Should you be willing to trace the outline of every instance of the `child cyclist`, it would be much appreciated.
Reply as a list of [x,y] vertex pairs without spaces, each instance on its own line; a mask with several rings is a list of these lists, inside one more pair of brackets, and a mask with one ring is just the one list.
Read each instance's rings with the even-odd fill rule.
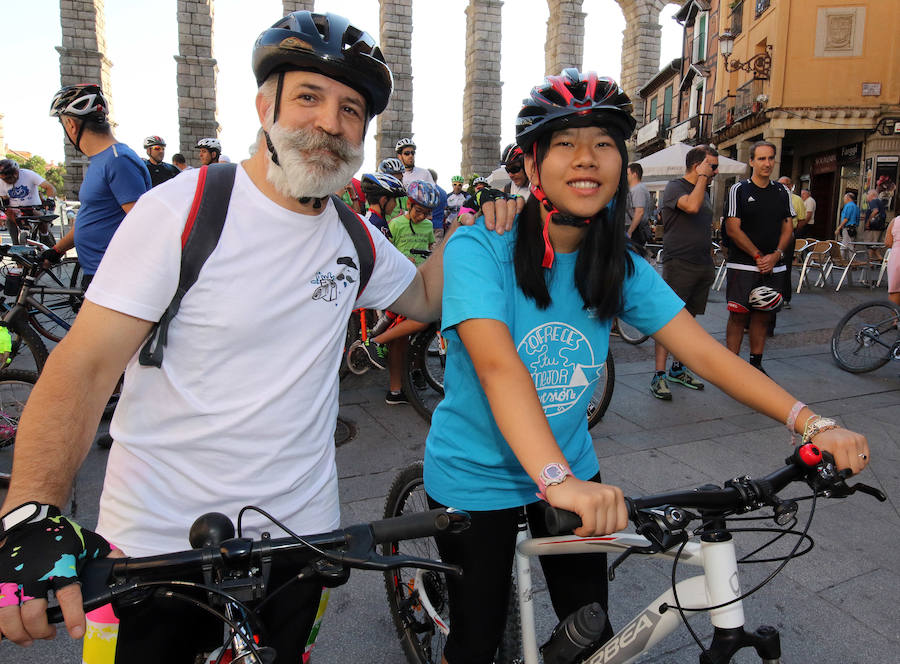
[[[621,489],[603,483],[584,415],[607,352],[611,321],[616,315],[653,336],[693,369],[737,399],[801,432],[835,455],[838,465],[858,473],[866,464],[869,449],[863,436],[838,428],[833,421],[820,417],[714,340],[683,309],[683,304],[649,265],[630,250],[623,233],[627,188],[625,141],[635,128],[630,100],[613,80],[569,69],[534,88],[517,118],[517,143],[522,147],[533,194],[510,234],[489,233],[481,223],[458,229],[446,246],[442,324],[448,344],[444,399],[435,411],[425,451],[425,487],[432,506],[445,505],[465,509],[472,515],[472,525],[465,533],[437,538],[442,559],[463,566],[462,578],[448,578],[451,627],[443,658],[451,664],[491,662],[503,632],[519,508],[535,516],[538,495],[552,505],[578,512],[584,525],[575,532],[584,536],[606,534],[627,527],[627,514]],[[603,554],[552,556],[541,560],[554,608],[560,619],[592,601],[607,607],[606,562]],[[532,518],[531,530],[538,537],[546,531]]]

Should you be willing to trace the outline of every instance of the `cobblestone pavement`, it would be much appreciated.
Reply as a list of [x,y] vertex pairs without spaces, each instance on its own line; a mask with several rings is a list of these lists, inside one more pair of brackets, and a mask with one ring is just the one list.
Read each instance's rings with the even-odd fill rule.
[[[860,494],[844,501],[820,501],[810,531],[817,543],[810,555],[789,564],[775,580],[745,602],[748,628],[768,623],[781,629],[785,663],[845,664],[895,660],[900,643],[900,625],[889,606],[900,591],[897,550],[900,539],[900,432],[900,363],[890,363],[871,374],[849,375],[835,366],[826,343],[836,322],[853,304],[885,293],[854,286],[837,293],[816,289],[793,295],[793,309],[780,313],[775,336],[767,345],[765,367],[774,379],[822,413],[838,417],[844,424],[869,436],[873,461],[861,479],[889,494],[886,504]],[[782,425],[750,411],[711,386],[698,393],[673,387],[675,399],[669,403],[654,400],[647,390],[653,365],[651,342],[635,347],[613,340],[617,382],[607,417],[592,431],[605,481],[621,485],[628,496],[723,481],[738,474],[759,475],[775,468],[788,452],[788,436]],[[409,406],[388,406],[383,403],[386,375],[372,373],[346,378],[342,386],[341,415],[356,428],[356,437],[337,449],[344,524],[380,518],[386,491],[398,469],[422,457],[426,426]],[[340,662],[395,663],[404,661],[386,607],[381,575],[371,572],[356,572],[348,584],[334,591],[313,661],[327,664]],[[612,620],[618,626],[666,589],[671,568],[658,562],[633,558],[620,567],[611,588]],[[94,446],[79,476],[76,494],[80,521],[93,526],[106,453]],[[22,663],[80,661],[78,646],[64,636],[22,652],[0,643],[0,661]],[[699,650],[682,628],[659,644],[642,662],[673,663],[697,661]],[[724,339],[725,319],[724,292],[712,293],[706,315],[698,319],[717,339]],[[538,578],[539,634],[544,639],[553,625],[546,593]],[[745,590],[765,578],[771,566],[742,566],[742,580]],[[702,638],[711,634],[705,617],[692,620]],[[755,534],[738,540],[745,552],[761,541]],[[0,463],[8,463],[8,453],[0,450]],[[753,661],[743,653],[736,662]]]

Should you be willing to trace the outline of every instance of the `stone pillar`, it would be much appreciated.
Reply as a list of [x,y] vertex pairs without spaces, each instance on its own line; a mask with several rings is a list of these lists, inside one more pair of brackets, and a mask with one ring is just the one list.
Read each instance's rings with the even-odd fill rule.
[[[60,87],[78,84],[89,83],[100,85],[110,107],[110,120],[114,118],[110,86],[110,74],[112,63],[106,56],[104,0],[60,0],[60,15],[62,30],[62,45],[56,48],[60,57]],[[64,182],[65,196],[71,200],[76,200],[88,160],[74,148],[63,134],[66,168]],[[50,98],[44,102],[49,106]]]
[[775,145],[775,164],[770,179],[774,181],[778,179],[782,175],[780,170],[781,164],[783,145],[783,140],[785,136],[785,129],[774,128],[768,125],[764,131],[763,139]]
[[750,152],[750,148],[751,144],[746,141],[741,141],[736,144],[736,158],[740,163],[745,164],[749,166]]
[[282,0],[283,10],[285,16],[296,11],[305,11],[314,12],[314,0]]
[[549,8],[549,17],[547,23],[547,33],[545,45],[545,75],[557,75],[564,69],[570,67],[581,69],[583,62],[584,32],[584,22],[585,14],[581,11],[583,0],[548,0]]
[[466,12],[466,81],[463,102],[463,127],[461,173],[465,177],[474,172],[487,176],[499,163],[501,127],[500,123],[502,83],[500,79],[501,39],[501,16],[502,0],[470,0]]
[[385,111],[377,117],[376,146],[376,165],[383,159],[396,156],[395,147],[397,141],[403,137],[412,137],[413,101],[413,81],[411,59],[412,9],[412,0],[380,0],[380,28],[379,45],[392,72],[394,89],[391,100]]
[[626,22],[622,50],[622,70],[620,84],[634,104],[634,113],[640,127],[644,113],[644,102],[638,93],[639,89],[658,73],[660,64],[660,50],[661,28],[659,17],[662,8],[667,4],[669,0],[616,0],[622,9]]
[[[189,164],[200,165],[195,147],[200,138],[217,137],[220,129],[217,119],[216,84],[217,74],[217,62],[213,57],[214,0],[177,0],[179,55],[174,56],[177,63],[177,81],[180,149]],[[223,146],[223,153],[228,154],[229,146]]]

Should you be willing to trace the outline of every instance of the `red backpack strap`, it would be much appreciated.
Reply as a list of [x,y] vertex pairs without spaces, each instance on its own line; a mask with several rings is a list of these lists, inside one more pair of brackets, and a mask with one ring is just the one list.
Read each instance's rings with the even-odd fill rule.
[[224,226],[236,174],[237,165],[232,162],[201,167],[193,201],[181,236],[182,250],[178,288],[169,305],[152,331],[140,352],[139,361],[142,366],[161,367],[169,324],[178,312],[183,297],[196,281],[203,266],[217,245]]

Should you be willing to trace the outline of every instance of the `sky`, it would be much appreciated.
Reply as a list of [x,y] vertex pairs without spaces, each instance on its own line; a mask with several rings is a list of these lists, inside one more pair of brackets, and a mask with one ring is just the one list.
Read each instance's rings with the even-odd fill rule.
[[[177,37],[176,0],[105,0],[107,56],[112,62],[111,90],[116,136],[143,157],[142,141],[149,134],[161,135],[167,142],[166,161],[177,151],[187,152],[192,146],[178,146],[176,71]],[[464,75],[466,0],[413,0],[412,60],[414,93],[413,135],[417,145],[417,165],[436,169],[443,184],[460,169]],[[21,68],[7,69],[5,92],[0,98],[4,137],[9,148],[31,152],[54,162],[63,160],[63,133],[56,119],[48,117],[49,101],[60,86],[58,46],[62,43],[58,0],[32,0],[18,4],[14,17],[7,12],[4,33],[5,52],[20,60]],[[245,159],[259,125],[254,105],[256,88],[250,65],[251,48],[258,34],[282,16],[282,0],[214,0],[214,56],[218,63],[218,117],[223,153],[233,160]],[[515,117],[528,90],[542,80],[548,6],[546,0],[505,0],[502,11],[503,37],[501,71],[502,91],[501,146],[513,141]],[[620,79],[623,16],[615,0],[584,0],[585,24],[584,68]],[[379,0],[316,0],[315,11],[341,13],[379,40]],[[668,5],[662,14],[661,62],[669,62],[681,53],[681,27],[672,18],[678,5]],[[367,136],[362,173],[375,169],[374,121]]]

